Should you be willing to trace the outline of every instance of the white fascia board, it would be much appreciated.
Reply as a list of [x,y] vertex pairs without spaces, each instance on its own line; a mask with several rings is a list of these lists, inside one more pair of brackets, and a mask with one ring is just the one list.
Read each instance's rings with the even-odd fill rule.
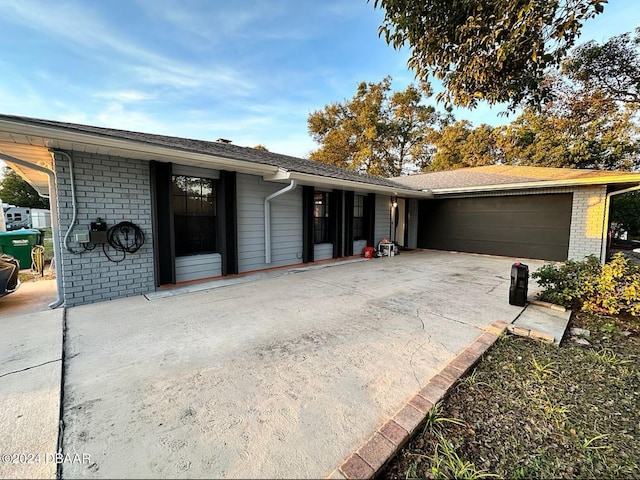
[[522,182],[518,183],[489,185],[466,187],[445,188],[428,190],[422,190],[423,192],[430,191],[435,195],[439,195],[463,193],[490,192],[504,190],[520,190],[545,188],[578,187],[582,186],[599,185],[626,183],[640,183],[640,175],[636,174],[626,175],[606,178],[589,178],[553,181]]
[[298,180],[301,184],[305,184],[328,188],[341,188],[349,190],[379,193],[391,196],[396,196],[412,198],[432,198],[433,194],[429,191],[421,191],[404,189],[399,187],[390,187],[361,182],[333,178],[295,172],[289,172],[290,178]]

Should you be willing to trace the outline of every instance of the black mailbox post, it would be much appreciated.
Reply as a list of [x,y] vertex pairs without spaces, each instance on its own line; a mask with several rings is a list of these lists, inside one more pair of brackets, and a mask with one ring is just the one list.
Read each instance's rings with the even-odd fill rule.
[[509,294],[509,303],[512,305],[521,306],[525,306],[527,297],[528,287],[528,281],[529,273],[528,266],[517,262],[512,265],[511,272],[511,280]]

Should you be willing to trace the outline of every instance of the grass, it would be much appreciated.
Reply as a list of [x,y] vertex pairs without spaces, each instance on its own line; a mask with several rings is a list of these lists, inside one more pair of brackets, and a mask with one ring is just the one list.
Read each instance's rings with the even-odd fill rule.
[[430,422],[438,428],[421,428],[381,473],[380,478],[485,478],[489,476],[514,479],[539,478],[640,478],[640,320],[627,317],[598,317],[579,313],[572,318],[572,325],[589,329],[591,333],[590,346],[580,346],[566,339],[561,348],[520,337],[504,336],[490,349],[472,372],[458,382],[438,407],[436,418],[449,421]]

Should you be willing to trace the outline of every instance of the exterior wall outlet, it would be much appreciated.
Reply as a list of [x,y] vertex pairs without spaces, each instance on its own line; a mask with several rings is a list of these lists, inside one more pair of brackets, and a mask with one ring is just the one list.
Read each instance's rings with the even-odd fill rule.
[[75,242],[80,243],[89,243],[89,232],[88,230],[86,231],[76,232],[75,235]]

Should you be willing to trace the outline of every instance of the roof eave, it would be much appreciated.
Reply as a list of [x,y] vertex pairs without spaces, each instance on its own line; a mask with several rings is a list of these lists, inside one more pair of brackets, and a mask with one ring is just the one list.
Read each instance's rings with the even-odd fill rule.
[[320,176],[292,171],[289,174],[289,178],[298,180],[300,182],[321,187],[332,188],[340,187],[346,189],[385,194],[391,196],[399,196],[411,198],[432,198],[433,194],[429,191],[425,191],[396,187],[357,182],[355,181]]
[[618,175],[614,177],[588,178],[548,181],[522,182],[505,184],[487,185],[464,187],[425,189],[422,191],[431,191],[435,195],[457,194],[487,192],[492,192],[504,190],[522,190],[531,189],[554,188],[581,186],[635,183],[640,184],[640,175],[636,174],[628,174],[626,175]]
[[116,138],[104,135],[82,132],[71,131],[60,127],[37,125],[3,119],[0,119],[0,130],[29,137],[41,137],[49,148],[56,148],[55,141],[70,142],[115,149],[131,152],[134,159],[137,154],[158,155],[157,161],[184,161],[188,164],[203,162],[214,168],[225,168],[262,174],[272,174],[278,171],[276,166],[235,159],[212,154],[202,153],[176,147],[163,146],[130,139]]
[[428,198],[432,196],[430,192],[426,192],[416,189],[383,186],[365,182],[360,182],[319,175],[290,171],[287,176],[282,174],[285,170],[278,166],[231,158],[208,153],[203,153],[177,147],[157,145],[136,140],[119,138],[97,134],[73,131],[60,127],[33,124],[24,122],[0,119],[0,130],[32,139],[39,136],[49,148],[56,148],[55,142],[71,142],[75,145],[82,144],[129,152],[131,157],[142,156],[146,157],[153,156],[156,160],[219,169],[227,169],[250,174],[261,175],[265,178],[270,178],[274,181],[283,181],[289,175],[299,181],[313,185],[324,186],[332,188],[340,187],[409,197]]

